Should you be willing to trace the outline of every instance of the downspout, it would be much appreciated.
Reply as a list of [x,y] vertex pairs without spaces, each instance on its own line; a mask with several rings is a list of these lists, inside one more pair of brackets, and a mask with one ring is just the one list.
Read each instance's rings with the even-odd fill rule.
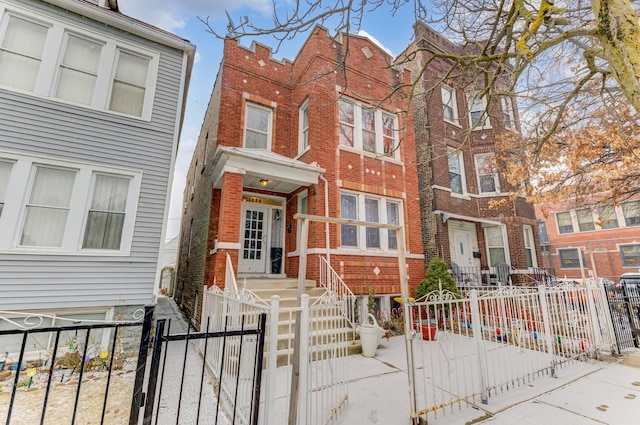
[[[328,182],[324,176],[321,173],[319,177],[322,181],[324,186],[324,201],[325,217],[329,218],[328,195]],[[331,264],[330,259],[330,249],[329,226],[329,222],[325,222],[325,235],[326,253],[327,261],[329,265]]]

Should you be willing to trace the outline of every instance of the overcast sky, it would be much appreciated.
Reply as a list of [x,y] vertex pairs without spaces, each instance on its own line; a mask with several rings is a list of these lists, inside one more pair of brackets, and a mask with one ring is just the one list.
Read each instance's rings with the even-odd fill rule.
[[[223,34],[228,22],[225,9],[236,22],[240,16],[247,16],[253,21],[269,24],[271,17],[272,0],[178,0],[168,1],[146,0],[119,0],[119,8],[122,13],[176,34],[189,40],[196,45],[196,57],[190,84],[184,122],[175,169],[167,233],[167,240],[179,234],[183,192],[186,182],[186,176],[216,75],[222,56],[222,42],[206,31],[206,27],[198,18],[209,19],[210,25]],[[397,54],[409,44],[412,33],[413,20],[410,7],[406,7],[405,19],[400,13],[392,19],[387,9],[368,14],[363,24],[364,33],[393,54]],[[283,58],[294,59],[306,36],[285,43],[276,55],[279,59]],[[259,42],[275,48],[275,41],[270,38],[262,38]],[[277,1],[279,7],[285,7],[291,0],[284,2]],[[251,40],[242,40],[241,43],[246,46],[251,45]]]

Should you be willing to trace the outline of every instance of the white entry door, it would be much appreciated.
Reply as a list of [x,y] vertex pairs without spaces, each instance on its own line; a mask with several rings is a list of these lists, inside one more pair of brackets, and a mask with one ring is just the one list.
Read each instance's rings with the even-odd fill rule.
[[472,267],[473,265],[472,240],[471,233],[467,231],[459,230],[454,230],[454,239],[456,262],[460,267]]
[[238,273],[266,273],[267,257],[268,215],[269,209],[265,207],[253,205],[243,205],[243,220],[241,248],[238,269]]

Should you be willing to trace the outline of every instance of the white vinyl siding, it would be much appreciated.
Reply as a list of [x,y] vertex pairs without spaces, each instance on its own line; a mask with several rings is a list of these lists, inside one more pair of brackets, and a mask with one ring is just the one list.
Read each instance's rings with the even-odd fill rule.
[[392,158],[397,158],[397,117],[379,109],[368,108],[354,101],[340,100],[338,104],[339,112],[339,145],[349,147],[376,155],[382,155]]
[[0,217],[2,217],[2,213],[5,201],[6,191],[9,183],[9,179],[13,165],[11,162],[4,161],[0,161]]
[[[130,251],[141,180],[141,173],[85,164],[56,161],[11,154],[8,159],[15,161],[11,170],[12,185],[7,190],[7,194],[0,223],[0,252],[41,252],[125,255]],[[10,155],[0,153],[0,164],[5,163],[3,156]]]
[[95,34],[71,25],[43,18],[20,15],[5,10],[0,19],[0,86],[79,105],[139,118],[150,121],[158,71],[159,54],[105,37],[99,37]]

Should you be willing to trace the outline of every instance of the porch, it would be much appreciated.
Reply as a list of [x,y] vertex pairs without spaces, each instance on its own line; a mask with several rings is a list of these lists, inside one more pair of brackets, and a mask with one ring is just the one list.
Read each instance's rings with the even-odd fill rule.
[[523,269],[517,269],[510,265],[505,263],[492,267],[485,268],[481,267],[460,267],[456,263],[452,263],[449,271],[456,282],[456,287],[461,288],[484,286],[502,286],[507,285],[526,286],[549,285],[556,283],[558,280],[555,274],[555,269],[551,268],[543,268],[535,267]]

